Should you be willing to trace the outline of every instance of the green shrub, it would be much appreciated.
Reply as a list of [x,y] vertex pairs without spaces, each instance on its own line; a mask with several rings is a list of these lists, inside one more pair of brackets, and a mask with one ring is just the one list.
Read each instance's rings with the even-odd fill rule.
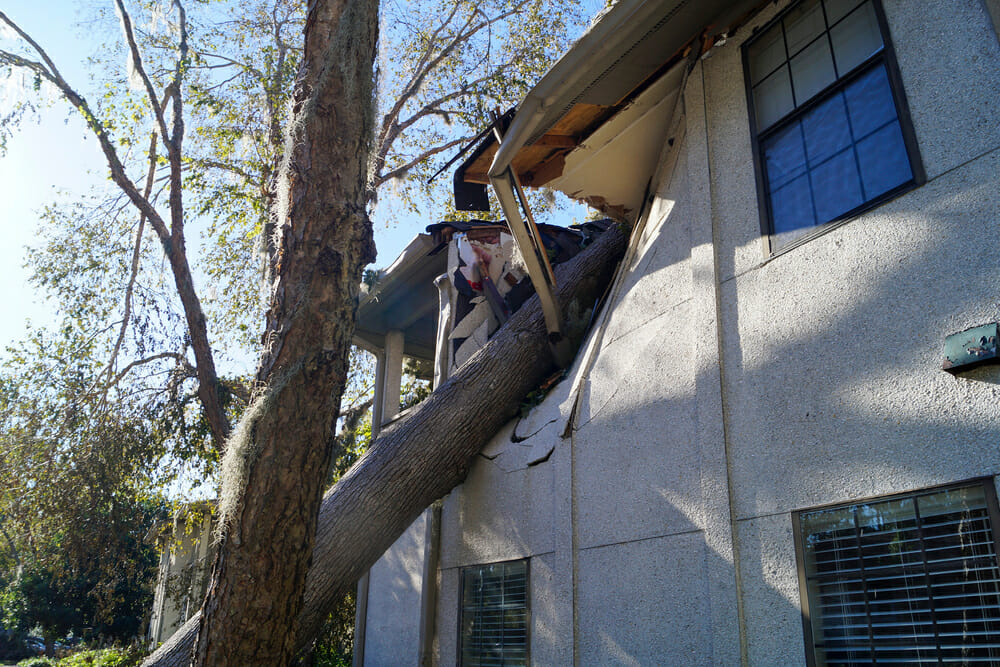
[[57,663],[53,663],[53,667],[133,667],[138,664],[145,655],[139,647],[129,647],[127,648],[111,648],[80,651],[64,658]]
[[57,667],[58,663],[50,658],[40,657],[33,657],[21,661],[17,663],[16,667]]

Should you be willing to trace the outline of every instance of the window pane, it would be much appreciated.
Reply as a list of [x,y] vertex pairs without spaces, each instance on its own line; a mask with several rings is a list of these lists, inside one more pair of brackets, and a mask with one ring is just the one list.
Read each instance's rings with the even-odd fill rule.
[[813,212],[811,191],[807,174],[795,179],[785,186],[771,191],[770,198],[774,234],[780,236],[779,241],[783,244],[802,234],[787,234],[814,227],[816,222]]
[[829,25],[832,26],[838,21],[845,16],[859,4],[859,0],[824,0],[827,18]]
[[788,44],[788,54],[793,56],[824,31],[825,27],[822,10],[819,0],[807,0],[790,11],[784,19],[785,32]]
[[852,150],[845,150],[817,166],[812,173],[817,222],[821,224],[834,219],[844,213],[859,206],[864,202],[854,154]]
[[792,79],[794,84],[795,102],[797,107],[801,105],[836,79],[829,44],[825,38],[812,44],[791,60]]
[[882,48],[882,40],[874,8],[870,2],[854,12],[831,30],[831,36],[833,43],[837,67],[841,77],[845,74]]
[[857,143],[857,149],[866,199],[871,199],[911,180],[912,174],[902,134],[898,122],[894,122]]
[[755,87],[753,93],[756,117],[759,131],[769,127],[794,108],[787,66],[782,66],[779,70],[765,79]]
[[766,33],[754,41],[748,49],[748,54],[751,76],[751,84],[755,85],[762,79],[772,72],[786,60],[783,37],[780,25],[776,25]]
[[800,514],[798,523],[803,550],[805,585],[812,631],[812,647],[818,664],[839,664],[973,662],[996,664],[1000,656],[1000,576],[984,489],[978,485]]
[[851,83],[844,91],[854,135],[857,140],[862,138],[897,118],[896,108],[890,90],[888,77],[884,66],[876,66]]
[[793,179],[805,173],[806,169],[806,157],[800,124],[796,122],[785,128],[763,143],[762,148],[764,155],[766,171],[770,190],[777,190]]
[[810,164],[814,166],[851,145],[852,140],[846,105],[842,94],[837,93],[807,113],[802,121],[807,152]]
[[526,665],[528,653],[527,560],[463,568],[462,573],[463,590],[461,614],[461,662],[465,666],[511,665]]

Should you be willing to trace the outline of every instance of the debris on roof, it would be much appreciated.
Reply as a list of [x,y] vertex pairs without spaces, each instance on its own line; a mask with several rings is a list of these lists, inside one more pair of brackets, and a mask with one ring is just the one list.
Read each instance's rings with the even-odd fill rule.
[[[438,349],[439,371],[446,377],[451,374],[487,343],[491,335],[535,292],[516,245],[505,222],[475,220],[471,221],[447,221],[428,226],[427,231],[434,241],[433,255],[447,248],[447,281],[438,288],[447,291],[446,315],[439,324],[439,341],[448,340],[447,347]],[[598,234],[607,229],[612,221],[598,221],[571,228],[545,224],[538,225],[545,251],[553,265],[570,260]]]

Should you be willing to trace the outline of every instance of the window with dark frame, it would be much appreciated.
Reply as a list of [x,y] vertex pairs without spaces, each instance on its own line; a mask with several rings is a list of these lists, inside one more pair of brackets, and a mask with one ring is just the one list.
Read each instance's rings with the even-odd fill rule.
[[529,622],[528,583],[528,559],[462,568],[461,577],[460,664],[464,667],[508,667],[528,665],[528,626]]
[[992,479],[934,489],[841,506],[793,513],[808,665],[949,664],[1000,664],[1000,572],[996,537],[993,529],[998,512],[996,494]]
[[744,45],[744,62],[764,233],[769,234],[772,253],[788,247],[822,225],[841,220],[888,199],[922,182],[924,177],[881,6],[876,0],[803,0],[791,6]]

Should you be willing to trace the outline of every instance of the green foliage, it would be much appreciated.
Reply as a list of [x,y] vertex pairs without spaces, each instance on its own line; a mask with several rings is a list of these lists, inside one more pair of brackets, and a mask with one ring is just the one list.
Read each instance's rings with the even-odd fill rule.
[[324,624],[315,644],[311,663],[312,667],[351,667],[353,659],[353,635],[355,615],[355,599],[353,593],[347,593],[331,612]]
[[133,667],[139,664],[145,656],[145,652],[138,646],[131,646],[126,648],[110,648],[80,651],[63,658],[54,664],[58,667]]
[[59,667],[59,661],[53,659],[42,657],[33,657],[21,661],[17,663],[17,667]]

